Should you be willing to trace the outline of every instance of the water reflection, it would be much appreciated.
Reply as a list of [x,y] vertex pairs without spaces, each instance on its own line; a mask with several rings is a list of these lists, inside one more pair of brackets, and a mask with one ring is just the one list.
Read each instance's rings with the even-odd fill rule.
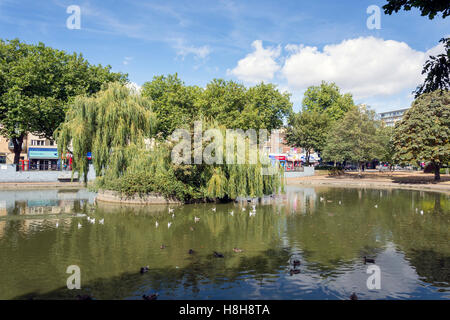
[[[289,187],[285,196],[267,197],[257,204],[255,216],[249,216],[253,204],[246,201],[221,205],[201,204],[174,207],[174,218],[166,206],[119,206],[100,203],[94,206],[94,194],[84,191],[59,192],[55,190],[28,192],[0,192],[0,283],[2,287],[0,298],[71,298],[81,293],[65,289],[67,265],[78,264],[82,271],[82,291],[100,299],[138,299],[144,294],[159,292],[160,298],[173,299],[347,299],[352,291],[366,299],[450,299],[450,197],[444,194],[402,190],[352,189],[324,187]],[[373,257],[381,270],[381,290],[368,290],[366,284],[368,276],[362,256]],[[300,274],[290,274],[292,258],[301,259]],[[139,267],[150,265],[150,272],[143,275],[139,274]],[[214,258],[212,251],[219,251],[226,256],[222,259]],[[95,218],[96,222],[91,224],[84,215]],[[240,248],[244,251],[236,254],[232,248]],[[188,254],[189,249],[195,249],[195,254]],[[98,224],[99,219],[104,219],[104,224]]]

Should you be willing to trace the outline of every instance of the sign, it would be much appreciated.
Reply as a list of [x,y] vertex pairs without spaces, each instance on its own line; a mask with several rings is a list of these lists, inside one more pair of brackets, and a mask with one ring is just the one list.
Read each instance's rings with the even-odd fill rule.
[[56,148],[29,148],[29,150],[28,155],[29,159],[58,159],[58,152]]

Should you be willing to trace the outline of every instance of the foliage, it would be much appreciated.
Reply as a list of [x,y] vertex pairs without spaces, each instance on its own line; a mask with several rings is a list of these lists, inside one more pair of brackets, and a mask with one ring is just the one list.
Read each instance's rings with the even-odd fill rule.
[[418,97],[413,103],[411,107],[405,114],[402,120],[396,124],[394,132],[395,159],[402,163],[411,163],[424,161],[433,163],[437,169],[435,173],[435,179],[440,180],[439,169],[441,166],[449,163],[450,155],[450,93],[447,91],[437,91],[430,93],[426,93]]
[[321,113],[325,113],[331,121],[335,121],[341,119],[354,105],[353,99],[351,94],[341,94],[338,86],[334,83],[329,83],[323,82],[318,86],[311,86],[306,91],[302,102],[303,110],[306,111],[315,111]]
[[129,89],[119,83],[109,84],[106,90],[100,92],[92,97],[80,96],[75,99],[67,112],[65,122],[55,131],[60,155],[70,151],[73,155],[73,170],[83,174],[86,182],[88,169],[87,153],[92,152],[94,166],[97,176],[101,176],[108,172],[108,178],[118,178],[130,164],[131,160],[138,150],[145,149],[144,138],[149,138],[155,123],[155,119],[148,100],[136,94],[132,94]]
[[398,12],[402,9],[406,11],[410,10],[414,7],[420,10],[422,16],[427,16],[431,20],[440,12],[442,12],[442,18],[445,18],[450,15],[450,8],[447,0],[386,0],[389,2],[383,6],[384,12],[390,15],[394,12]]
[[286,139],[289,145],[302,148],[305,152],[306,163],[309,165],[309,158],[312,151],[320,152],[323,149],[325,144],[330,121],[327,115],[314,110],[312,111],[306,111],[292,115],[289,120],[289,124],[286,131]]
[[34,45],[23,43],[17,39],[8,41],[0,40],[0,124],[1,122],[0,134],[10,137],[13,141],[15,148],[15,163],[18,163],[23,137],[29,132],[51,139],[53,138],[53,131],[64,120],[67,104],[74,96],[81,94],[90,95],[100,90],[104,83],[115,81],[126,82],[126,76],[119,73],[110,73],[110,66],[104,67],[91,65],[80,55],[75,54],[70,55],[65,52],[48,47],[41,43]]
[[382,152],[382,147],[377,135],[377,131],[378,123],[375,119],[375,112],[360,106],[352,108],[340,121],[335,123],[331,130],[327,139],[327,143],[323,151],[323,158],[332,161],[340,162],[347,161],[357,162],[361,164],[379,157]]
[[176,128],[182,128],[191,123],[198,114],[198,110],[194,103],[200,94],[201,88],[194,86],[187,86],[179,79],[177,74],[165,76],[155,76],[152,81],[145,83],[142,88],[142,96],[152,99],[153,111],[157,114],[158,124],[157,130],[165,137],[171,134]]
[[443,90],[448,91],[450,87],[450,38],[443,38],[439,41],[444,45],[445,52],[437,56],[430,56],[428,62],[427,60],[423,68],[422,74],[427,74],[426,78],[423,84],[418,87],[415,91],[415,99],[419,96],[424,93],[431,92],[438,90]]
[[257,130],[262,128],[270,130],[281,127],[285,117],[289,115],[292,109],[289,93],[280,93],[273,84],[262,84],[249,88],[235,82],[216,79],[207,84],[205,89],[194,86],[186,86],[176,75],[160,76],[154,77],[152,81],[143,85],[142,95],[151,98],[153,102],[153,109],[157,116],[159,124],[157,131],[161,133],[163,137],[168,137],[176,128],[187,128],[196,120],[205,119],[209,121],[215,121],[229,129],[239,128],[245,130],[251,128]]
[[395,153],[393,137],[393,132],[394,128],[389,126],[385,126],[383,123],[381,126],[377,128],[377,137],[379,140],[381,144],[381,152],[378,160],[389,163],[392,165],[394,162],[394,153]]

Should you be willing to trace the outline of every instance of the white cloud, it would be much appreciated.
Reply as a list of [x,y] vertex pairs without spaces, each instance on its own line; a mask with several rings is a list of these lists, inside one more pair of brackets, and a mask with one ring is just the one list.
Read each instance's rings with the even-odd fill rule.
[[125,65],[128,65],[133,59],[133,57],[125,57],[123,61],[124,66]]
[[361,37],[356,39],[346,40],[338,44],[324,46],[322,52],[316,47],[297,45],[287,45],[285,49],[290,52],[281,71],[282,76],[286,79],[288,86],[294,90],[303,90],[309,86],[319,84],[322,80],[335,82],[345,92],[350,92],[357,98],[392,95],[398,93],[407,88],[413,89],[424,80],[421,74],[423,65],[430,53],[436,53],[439,49],[435,47],[425,52],[417,51],[411,48],[405,43],[392,40],[387,40],[371,37]]
[[187,56],[191,54],[197,59],[203,59],[207,58],[211,51],[210,47],[206,45],[204,46],[197,47],[190,45],[186,45],[184,41],[178,38],[173,46],[177,51],[177,56],[181,56],[183,60]]
[[126,87],[130,89],[131,92],[140,94],[140,93],[142,89],[143,88],[136,83],[134,82],[130,82],[126,84]]
[[239,79],[251,83],[256,83],[262,81],[268,81],[272,79],[277,71],[281,68],[275,59],[279,57],[282,49],[279,46],[275,48],[270,47],[264,48],[261,40],[255,40],[252,44],[255,50],[244,58],[240,60],[235,68],[231,70],[227,70],[227,74],[236,76]]

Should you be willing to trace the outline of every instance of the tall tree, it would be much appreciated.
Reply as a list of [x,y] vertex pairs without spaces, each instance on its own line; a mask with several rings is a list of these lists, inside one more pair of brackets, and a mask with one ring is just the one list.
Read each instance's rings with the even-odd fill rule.
[[86,153],[92,152],[95,171],[97,176],[103,176],[105,172],[109,173],[109,178],[117,178],[125,172],[130,164],[130,159],[137,155],[137,151],[145,149],[145,139],[151,137],[156,126],[155,117],[151,109],[151,101],[133,92],[125,86],[119,83],[112,83],[104,90],[91,97],[81,96],[75,98],[68,111],[65,120],[56,131],[59,152],[64,154],[72,149],[73,157],[73,170],[83,175],[87,183],[88,163]]
[[141,94],[145,97],[151,98],[153,102],[152,107],[158,118],[158,126],[157,131],[166,137],[172,133],[175,129],[183,127],[190,124],[199,114],[199,110],[195,107],[195,102],[197,98],[201,93],[201,88],[194,86],[186,86],[183,81],[176,74],[164,76],[155,76],[152,81],[147,82],[143,85]]
[[377,128],[379,124],[375,119],[376,115],[373,110],[369,110],[362,106],[355,106],[340,120],[335,123],[330,131],[325,148],[322,154],[325,159],[338,162],[349,161],[359,163],[359,173],[364,163],[380,157],[382,150],[382,146],[377,136]]
[[442,18],[445,18],[450,15],[450,7],[447,0],[387,0],[388,3],[383,6],[384,12],[390,15],[394,12],[397,12],[401,10],[409,11],[413,8],[418,8],[420,11],[422,16],[427,16],[431,21],[437,14],[442,12]]
[[395,152],[393,138],[393,132],[394,128],[391,126],[386,126],[383,122],[379,128],[378,126],[377,133],[377,138],[379,139],[381,146],[381,152],[378,160],[389,163],[391,171],[394,161],[394,156]]
[[396,124],[394,132],[395,159],[402,163],[415,163],[423,161],[429,162],[434,165],[436,181],[440,180],[440,169],[443,164],[448,164],[450,160],[450,93],[447,91],[438,91],[423,94],[414,101],[411,107],[405,114],[402,120]]
[[346,94],[341,94],[338,86],[334,83],[328,83],[323,81],[319,86],[310,86],[306,91],[302,102],[303,110],[308,111],[314,111],[327,114],[330,120],[333,121],[341,119],[345,114],[349,110],[354,106],[352,95],[348,93]]
[[289,118],[289,122],[286,131],[286,140],[290,146],[299,147],[304,150],[306,159],[306,164],[309,165],[310,154],[314,151],[318,152],[322,151],[325,145],[330,121],[326,114],[315,111],[306,111],[294,114]]
[[422,74],[427,74],[426,78],[423,84],[418,87],[415,91],[415,99],[419,96],[424,93],[431,92],[438,90],[444,90],[448,91],[450,88],[450,38],[443,38],[439,41],[444,45],[445,52],[437,56],[430,56],[428,61],[425,64],[423,68]]
[[14,163],[18,164],[22,150],[22,145],[25,135],[29,132],[49,139],[53,139],[53,132],[64,119],[68,101],[80,93],[89,95],[99,91],[104,83],[115,81],[126,82],[126,75],[110,72],[111,66],[104,67],[91,65],[80,55],[74,54],[70,55],[62,51],[48,47],[41,43],[36,45],[26,44],[17,39],[8,41],[0,40],[0,134],[10,138],[14,146]]

